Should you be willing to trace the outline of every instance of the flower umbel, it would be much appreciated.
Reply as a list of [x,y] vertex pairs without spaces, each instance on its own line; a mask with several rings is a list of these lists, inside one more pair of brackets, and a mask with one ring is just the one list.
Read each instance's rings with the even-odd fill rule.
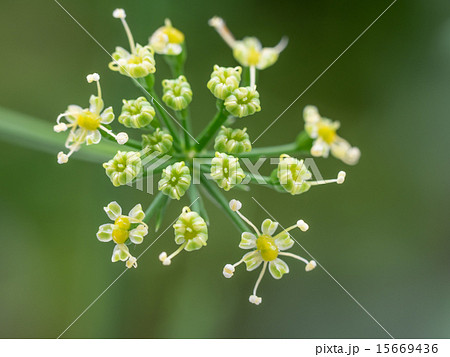
[[157,128],[154,133],[150,134],[146,134],[142,135],[142,148],[148,150],[149,155],[157,151],[159,154],[164,154],[170,151],[172,147],[173,143],[173,137],[168,133],[164,130]]
[[166,195],[168,195],[170,198],[179,200],[185,193],[189,187],[191,183],[191,179],[189,167],[185,165],[184,161],[167,166],[163,171],[161,179],[158,183],[158,189]]
[[[84,142],[86,145],[97,144],[101,141],[101,135],[100,130],[115,138],[119,144],[125,144],[128,139],[127,133],[120,133],[116,135],[104,125],[110,124],[114,119],[113,107],[109,107],[104,110],[104,103],[102,97],[101,89],[99,81],[101,77],[96,73],[87,76],[88,83],[97,82],[98,96],[92,95],[89,100],[90,106],[86,110],[76,105],[70,105],[66,111],[58,116],[57,123],[54,127],[54,131],[57,133],[71,129],[64,146],[70,151],[66,154],[61,151],[57,156],[59,164],[63,164],[68,162],[69,158],[74,152],[78,151]],[[63,117],[67,122],[62,122]]]
[[109,218],[115,223],[111,224],[104,224],[100,226],[96,237],[102,242],[108,242],[112,240],[116,244],[113,251],[112,262],[115,262],[119,260],[125,261],[128,268],[137,267],[137,259],[131,255],[127,245],[132,244],[141,244],[144,238],[148,233],[148,225],[143,221],[145,215],[140,204],[138,204],[132,208],[128,215],[122,215],[122,209],[118,203],[114,201],[107,205],[104,209]]
[[150,124],[155,116],[155,110],[145,97],[140,97],[135,100],[123,100],[122,112],[117,120],[126,127],[139,129],[145,127]]
[[124,152],[118,151],[114,158],[103,164],[107,175],[110,179],[114,186],[119,187],[117,186],[125,185],[131,182],[141,172],[142,166],[141,160],[139,152]]
[[250,152],[252,148],[251,142],[246,128],[242,129],[235,129],[229,128],[222,126],[215,140],[214,150],[221,152],[225,152],[229,154],[240,154],[246,152]]
[[294,241],[288,232],[298,227],[303,232],[307,231],[309,227],[303,220],[299,220],[296,225],[291,226],[277,234],[274,234],[278,227],[278,223],[268,219],[264,220],[261,226],[261,231],[239,211],[243,204],[236,200],[230,200],[230,208],[238,214],[242,219],[254,229],[255,234],[248,232],[242,233],[239,247],[243,249],[252,250],[246,254],[236,264],[228,264],[224,266],[223,275],[227,278],[232,278],[236,267],[245,262],[247,271],[252,271],[258,268],[262,264],[262,269],[254,287],[253,292],[249,299],[251,303],[258,305],[262,302],[262,298],[256,295],[258,287],[265,273],[267,266],[272,277],[276,279],[281,279],[283,275],[289,273],[289,266],[278,256],[284,256],[291,257],[304,262],[306,264],[305,271],[311,271],[316,265],[315,261],[309,261],[297,255],[285,251],[289,249],[294,245]]
[[193,93],[190,86],[185,77],[186,76],[181,75],[177,79],[169,80],[167,79],[162,81],[163,91],[164,93],[162,98],[165,104],[174,110],[179,111],[185,109],[191,102]]
[[113,61],[109,63],[109,68],[114,71],[119,71],[120,74],[135,78],[141,78],[153,73],[156,71],[154,55],[152,47],[148,46],[142,46],[139,44],[135,43],[129,27],[125,19],[126,15],[124,9],[117,9],[113,12],[113,16],[120,19],[127,35],[130,47],[130,52],[121,47],[116,47],[115,51],[112,55]]
[[225,100],[224,104],[228,112],[234,116],[241,118],[255,113],[260,111],[261,109],[258,90],[256,90],[256,86],[252,87],[240,87],[233,91]]
[[318,157],[328,157],[330,150],[332,155],[349,165],[355,165],[359,160],[361,154],[359,149],[357,147],[353,147],[344,139],[338,136],[336,132],[340,126],[340,122],[321,117],[316,106],[306,106],[304,109],[303,114],[305,122],[305,130],[314,141],[311,150],[311,155]]
[[225,191],[229,191],[233,187],[241,183],[245,176],[245,175],[239,164],[239,159],[227,154],[223,153],[216,152],[215,157],[211,162],[211,177],[215,180],[219,187],[224,189]]
[[162,252],[159,256],[160,261],[166,266],[171,264],[171,260],[183,250],[190,251],[197,250],[207,245],[208,233],[207,225],[205,221],[197,212],[191,211],[189,207],[184,207],[177,221],[173,226],[175,234],[175,243],[181,246],[168,257],[166,252]]
[[215,65],[210,79],[207,84],[207,87],[215,97],[219,99],[224,100],[235,90],[238,88],[241,80],[241,76],[242,68],[238,66],[239,67],[222,67]]

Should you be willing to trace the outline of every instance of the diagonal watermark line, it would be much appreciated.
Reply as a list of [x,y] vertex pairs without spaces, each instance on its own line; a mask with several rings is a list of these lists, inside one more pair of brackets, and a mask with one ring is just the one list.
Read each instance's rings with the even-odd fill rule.
[[[158,104],[174,121],[180,128],[184,131],[198,144],[199,144],[197,140],[174,118],[152,95],[134,78],[127,72],[125,68],[122,67],[123,69],[134,82],[146,93],[152,98],[152,100]],[[57,0],[53,1],[60,6],[62,10],[64,10],[85,33],[101,48],[108,54],[115,63],[119,65],[118,63],[112,56],[105,48],[104,46],[100,44],[98,40],[84,27],[81,24],[81,23],[74,18]]]
[[263,135],[265,134],[267,130],[271,128],[284,114],[293,105],[326,73],[353,45],[381,18],[398,0],[394,0],[367,28],[357,37],[355,39],[326,69],[322,72],[320,74],[314,81],[310,83],[306,89],[282,112],[255,140],[251,143],[253,144]]
[[[314,256],[310,253],[288,232],[289,236],[318,264],[333,281],[339,285],[342,289],[371,319],[379,325],[379,327],[383,329],[385,333],[391,337],[389,338],[395,339],[365,308],[356,299],[326,270]],[[278,222],[253,196],[252,198],[274,221]],[[285,228],[279,223],[283,230]]]
[[[90,303],[74,321],[56,338],[58,339],[62,336],[84,315],[101,297],[129,270],[129,268],[126,268],[105,290]],[[178,217],[155,239],[136,259],[137,262],[141,257],[171,226],[177,221]],[[200,198],[198,197],[188,206],[190,207]]]

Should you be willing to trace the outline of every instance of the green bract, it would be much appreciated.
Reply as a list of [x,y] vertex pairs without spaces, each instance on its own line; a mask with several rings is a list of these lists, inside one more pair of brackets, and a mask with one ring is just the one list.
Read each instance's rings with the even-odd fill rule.
[[179,245],[186,243],[184,249],[187,251],[197,250],[202,247],[207,245],[208,231],[206,223],[202,217],[196,212],[191,211],[188,207],[184,207],[182,212],[177,221],[173,226],[175,235],[175,242]]
[[249,136],[246,131],[246,128],[242,129],[235,129],[229,128],[222,126],[215,140],[214,150],[221,152],[225,152],[229,154],[240,154],[244,152],[250,152],[252,148],[251,142]]
[[129,128],[142,128],[150,124],[153,119],[155,115],[155,109],[151,105],[146,99],[145,97],[140,97],[135,100],[123,100],[123,104],[122,111],[118,119],[120,123]]
[[179,162],[168,166],[163,170],[161,179],[158,183],[158,189],[166,195],[168,195],[170,198],[179,200],[183,196],[190,185],[191,179],[189,167],[186,166],[184,162]]
[[168,133],[164,130],[157,128],[154,133],[150,134],[146,134],[142,135],[142,146],[144,150],[148,150],[149,155],[154,152],[158,152],[162,154],[169,152],[172,147],[173,143],[173,137]]
[[211,175],[218,185],[226,191],[230,190],[232,187],[242,182],[245,177],[245,175],[239,164],[239,159],[232,156],[222,153],[216,152],[215,157],[211,162]]
[[191,103],[193,94],[190,85],[187,81],[185,76],[181,75],[176,79],[169,80],[167,79],[162,81],[163,89],[164,93],[162,99],[164,103],[174,110],[179,111],[185,109]]
[[234,90],[225,100],[224,104],[228,112],[234,116],[239,118],[254,114],[255,112],[259,112],[261,109],[259,97],[259,93],[257,92],[256,88],[246,87],[241,87]]
[[121,47],[116,47],[115,51],[112,55],[114,61],[110,62],[109,67],[112,70],[117,71],[121,74],[134,78],[141,78],[153,73],[156,71],[154,55],[153,49],[149,46],[142,46],[136,43],[135,51],[131,53]]
[[309,190],[311,186],[307,181],[312,177],[311,173],[304,164],[304,160],[299,160],[288,155],[281,155],[280,160],[278,165],[277,176],[279,181],[281,185],[285,190],[293,195],[301,194]]
[[241,75],[242,69],[240,66],[234,67],[219,67],[218,65],[214,65],[214,70],[211,75],[211,79],[207,82],[207,87],[215,97],[219,99],[224,100],[236,89],[238,88],[241,79]]
[[142,165],[139,152],[124,152],[118,151],[114,158],[103,164],[107,175],[110,179],[114,186],[124,185],[131,182],[141,171]]

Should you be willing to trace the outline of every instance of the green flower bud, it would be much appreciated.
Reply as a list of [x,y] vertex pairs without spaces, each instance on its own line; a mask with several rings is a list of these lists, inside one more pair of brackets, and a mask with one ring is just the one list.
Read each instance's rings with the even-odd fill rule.
[[162,154],[169,152],[172,147],[173,141],[173,137],[169,133],[164,130],[157,128],[154,133],[150,134],[146,134],[142,135],[142,148],[148,150],[149,155],[154,152],[158,152]]
[[154,55],[153,49],[149,46],[143,46],[137,44],[132,54],[130,53],[122,47],[116,47],[116,51],[112,55],[114,61],[109,63],[109,68],[114,71],[119,71],[120,74],[132,77],[133,78],[142,78],[156,71]]
[[252,148],[249,136],[246,132],[247,128],[241,129],[237,129],[227,128],[222,126],[215,140],[214,150],[221,152],[225,152],[229,154],[240,154],[244,152],[249,152]]
[[155,110],[147,100],[143,97],[140,97],[135,100],[123,100],[123,105],[121,114],[118,119],[120,123],[129,128],[142,128],[150,124],[153,119],[155,115]]
[[174,110],[179,111],[185,109],[189,105],[192,100],[193,93],[190,86],[185,77],[182,75],[176,79],[170,80],[167,79],[162,81],[163,89],[163,95],[162,99],[168,106]]
[[234,116],[239,118],[254,114],[255,112],[259,112],[261,109],[259,97],[259,93],[257,92],[256,88],[246,87],[240,87],[233,91],[231,95],[226,98],[224,104],[228,112]]
[[114,158],[103,164],[107,175],[110,179],[114,186],[124,185],[132,181],[140,172],[142,168],[142,165],[139,152],[124,152],[118,151]]
[[307,168],[304,164],[304,161],[289,156],[289,155],[284,154],[280,156],[280,160],[278,166],[277,176],[279,181],[281,185],[285,190],[293,195],[301,194],[309,190],[311,186],[311,184],[307,182],[312,176],[311,172]]
[[211,79],[207,82],[207,87],[215,97],[219,99],[224,100],[235,90],[239,87],[241,76],[242,68],[238,66],[236,67],[219,67],[218,65],[214,65],[214,70],[211,75]]
[[162,177],[158,184],[158,189],[171,198],[179,200],[183,196],[190,185],[191,181],[190,171],[183,161],[182,162],[178,162],[165,168],[162,173]]
[[238,158],[222,153],[216,152],[215,156],[212,160],[211,164],[211,175],[218,185],[226,191],[230,190],[232,187],[242,182],[245,177],[244,173],[240,166]]
[[182,212],[177,221],[173,226],[175,235],[175,242],[179,245],[186,243],[185,248],[186,251],[190,251],[197,250],[204,246],[206,246],[206,242],[208,238],[208,232],[207,225],[204,219],[196,212],[190,210],[189,207],[184,207]]

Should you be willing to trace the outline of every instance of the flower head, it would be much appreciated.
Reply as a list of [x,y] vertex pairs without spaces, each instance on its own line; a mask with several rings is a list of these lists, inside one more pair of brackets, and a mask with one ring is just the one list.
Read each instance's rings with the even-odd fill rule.
[[242,41],[235,40],[229,29],[227,27],[223,19],[218,17],[214,17],[209,20],[209,25],[215,28],[218,33],[231,48],[233,51],[233,55],[238,62],[243,66],[250,67],[255,67],[261,70],[273,65],[278,59],[280,53],[286,48],[288,41],[285,37],[273,48],[263,48],[259,40],[254,37],[245,37]]
[[357,147],[353,147],[344,139],[340,137],[336,133],[340,126],[340,122],[324,118],[319,114],[318,109],[314,106],[306,106],[304,109],[303,114],[305,122],[305,130],[314,141],[311,150],[311,155],[318,157],[328,157],[330,150],[332,155],[349,165],[355,165],[359,160],[361,154],[359,149]]
[[240,154],[246,152],[250,152],[252,148],[251,142],[246,128],[242,129],[235,129],[229,128],[222,126],[215,140],[214,150],[221,152],[225,152],[229,154]]
[[130,152],[124,152],[118,151],[114,158],[103,164],[107,175],[110,179],[114,186],[125,185],[129,183],[141,172],[142,166],[140,155],[140,153],[132,151]]
[[182,75],[175,79],[170,80],[166,79],[162,81],[163,91],[164,93],[162,99],[164,103],[174,110],[179,111],[185,109],[191,102],[193,93],[189,84],[185,76]]
[[[89,101],[90,105],[89,108],[84,109],[76,105],[70,105],[66,111],[58,116],[57,123],[54,127],[54,131],[58,133],[70,129],[69,134],[65,143],[65,147],[70,151],[66,154],[60,151],[57,156],[58,163],[62,164],[67,162],[69,158],[74,152],[78,151],[84,142],[86,145],[97,144],[101,141],[101,130],[114,137],[119,144],[125,144],[128,139],[127,133],[120,133],[116,135],[104,125],[110,124],[114,119],[114,115],[112,107],[104,108],[100,84],[99,82],[100,78],[98,74],[94,73],[87,76],[88,83],[97,82],[97,96],[91,95]],[[66,122],[61,121],[64,118]]]
[[252,271],[258,268],[262,264],[263,266],[254,288],[253,293],[249,298],[250,302],[258,305],[262,302],[262,298],[257,296],[257,289],[268,267],[269,271],[273,278],[277,279],[281,279],[283,275],[289,273],[289,266],[278,256],[287,256],[302,261],[306,264],[306,271],[312,270],[315,266],[315,262],[307,260],[292,253],[284,252],[294,246],[294,241],[288,232],[296,228],[306,231],[309,226],[301,219],[294,225],[282,230],[279,234],[275,234],[279,224],[269,219],[264,220],[261,226],[261,231],[239,211],[242,205],[239,201],[233,200],[230,203],[230,207],[234,207],[234,211],[248,224],[253,228],[255,233],[247,232],[242,233],[239,247],[251,251],[245,254],[241,260],[234,264],[228,264],[224,266],[223,275],[227,278],[232,278],[236,267],[245,262],[247,271]]
[[255,113],[260,111],[261,109],[258,90],[257,92],[255,85],[252,87],[240,87],[234,90],[225,100],[224,104],[228,112],[234,116],[241,118]]
[[278,180],[280,184],[285,190],[293,195],[297,195],[305,192],[309,190],[311,186],[313,186],[330,183],[342,184],[344,182],[346,174],[344,171],[340,171],[336,179],[325,180],[311,181],[312,175],[306,166],[303,160],[299,160],[288,155],[284,154],[280,156],[280,160],[278,165],[277,174]]
[[225,191],[229,191],[233,186],[240,184],[245,177],[245,175],[239,164],[239,159],[227,154],[223,153],[216,152],[214,157],[211,162],[211,177],[215,180],[219,187],[223,188]]
[[220,67],[217,65],[215,65],[210,79],[207,84],[207,87],[215,97],[219,99],[224,100],[235,90],[238,88],[241,80],[241,76],[242,68],[238,66],[239,67]]
[[169,152],[172,147],[173,143],[173,138],[167,131],[157,128],[154,133],[150,134],[146,134],[142,135],[142,148],[148,150],[149,154],[156,152],[163,154]]
[[171,21],[168,19],[165,20],[165,25],[157,29],[150,38],[149,41],[150,46],[154,49],[156,53],[164,55],[178,55],[182,52],[183,48],[184,40],[184,34],[180,31],[172,26]]
[[121,47],[116,47],[115,51],[112,55],[113,61],[109,63],[109,68],[114,71],[119,71],[120,74],[135,78],[145,77],[149,74],[156,72],[154,53],[152,47],[148,46],[142,46],[139,44],[135,43],[129,27],[125,19],[126,15],[124,9],[117,9],[113,12],[113,16],[120,19],[127,35],[130,47],[130,52]]
[[132,208],[128,215],[122,215],[122,209],[118,203],[114,201],[107,205],[104,209],[109,218],[115,223],[111,224],[104,224],[100,226],[96,237],[102,242],[108,242],[112,240],[116,244],[113,251],[112,262],[115,262],[119,260],[125,261],[128,268],[137,267],[137,259],[129,253],[128,245],[132,243],[137,244],[141,244],[144,238],[148,233],[148,225],[144,222],[145,214],[140,204],[138,204]]
[[120,123],[129,128],[142,128],[150,124],[154,118],[155,114],[155,110],[145,97],[140,97],[135,100],[123,100],[122,111],[118,119]]
[[175,234],[175,242],[180,246],[175,252],[168,256],[165,252],[162,252],[159,257],[160,261],[165,265],[170,265],[173,258],[183,250],[190,251],[197,250],[207,245],[208,233],[207,225],[205,221],[197,212],[191,211],[189,207],[184,207],[181,214],[176,222],[173,226]]
[[191,181],[190,171],[183,161],[182,162],[178,162],[165,168],[162,173],[162,177],[158,183],[158,189],[162,192],[170,197],[170,198],[179,200],[183,196],[190,185]]

